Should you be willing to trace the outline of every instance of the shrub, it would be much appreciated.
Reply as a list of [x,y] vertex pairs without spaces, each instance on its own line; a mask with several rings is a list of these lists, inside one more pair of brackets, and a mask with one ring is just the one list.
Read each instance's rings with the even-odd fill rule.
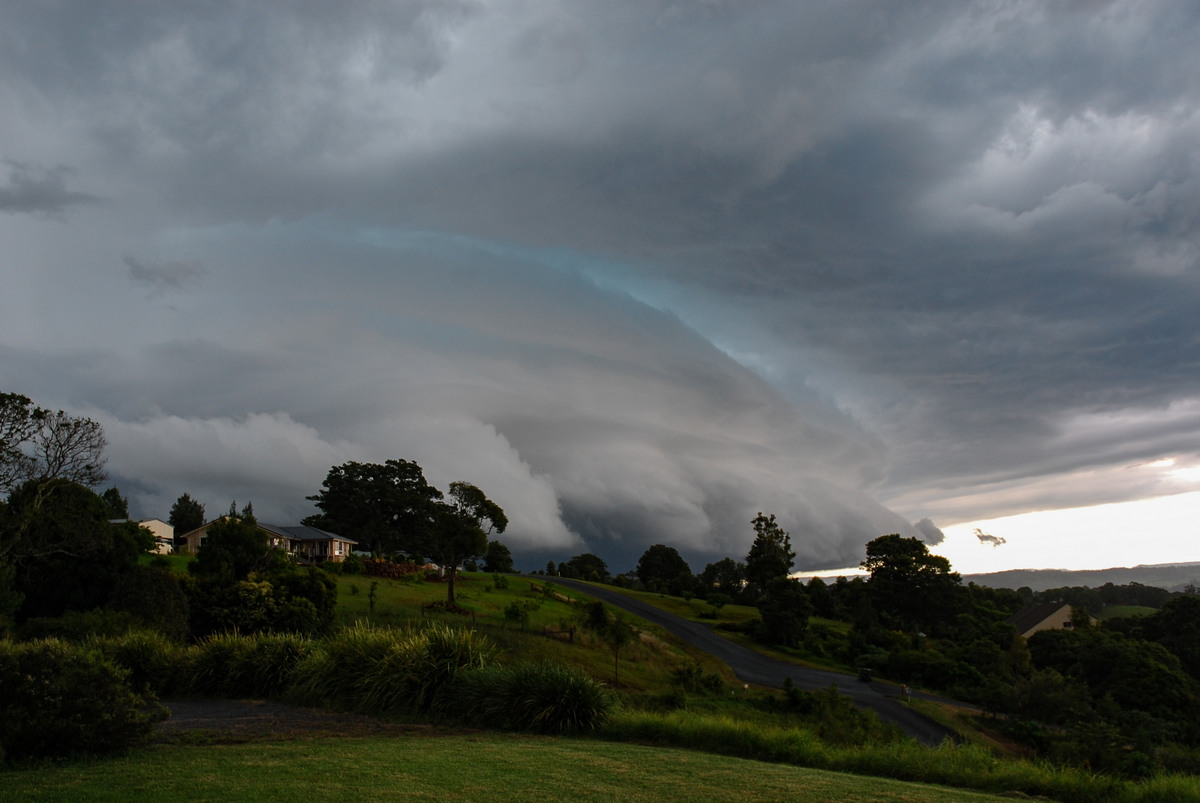
[[518,730],[530,730],[548,733],[574,733],[595,731],[608,720],[615,702],[611,693],[585,673],[570,667],[554,664],[519,664],[508,667],[484,667],[459,673],[439,701],[439,709],[469,724]]
[[129,673],[129,683],[134,690],[140,691],[147,690],[159,695],[172,693],[176,688],[176,676],[181,667],[187,665],[184,659],[185,649],[157,631],[136,630],[117,636],[96,636],[87,643],[96,649],[109,660]]
[[127,673],[91,650],[54,639],[24,643],[0,642],[0,753],[7,759],[58,757],[81,753],[104,753],[120,751],[145,739],[152,732],[155,722],[165,716],[165,711],[150,698],[134,693],[127,683]]
[[23,640],[33,640],[51,638],[57,638],[80,643],[93,635],[117,636],[139,627],[139,620],[133,614],[123,611],[114,611],[97,608],[89,611],[69,611],[59,616],[30,618],[18,628],[18,635]]

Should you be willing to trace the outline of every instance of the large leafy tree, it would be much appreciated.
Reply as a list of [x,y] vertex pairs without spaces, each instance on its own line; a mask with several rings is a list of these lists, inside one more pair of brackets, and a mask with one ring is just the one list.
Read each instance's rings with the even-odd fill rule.
[[670,593],[677,595],[692,588],[694,581],[690,567],[674,547],[659,544],[648,547],[639,560],[636,570],[638,578],[647,590]]
[[493,573],[511,573],[515,571],[511,552],[507,546],[498,540],[489,540],[484,556],[484,570]]
[[873,609],[891,624],[906,628],[932,627],[946,622],[958,613],[963,592],[960,576],[952,571],[948,559],[930,553],[925,543],[914,537],[902,537],[897,533],[872,539],[866,546],[866,558],[860,565],[871,574],[866,587]]
[[778,525],[773,514],[768,516],[760,512],[752,522],[755,533],[755,538],[746,557],[746,578],[750,586],[752,595],[758,597],[765,593],[770,583],[774,580],[788,577],[796,554],[792,551],[789,534]]
[[415,461],[389,460],[382,464],[350,462],[331,468],[319,493],[308,497],[322,512],[304,519],[305,524],[353,538],[368,546],[375,556],[403,552],[418,553],[434,530],[435,503],[442,498],[442,493],[427,483],[420,466]]
[[493,532],[502,532],[507,528],[508,520],[502,508],[490,499],[477,487],[465,482],[452,482],[445,502],[438,504],[436,514],[436,524],[427,541],[426,552],[444,568],[447,580],[447,603],[454,603],[454,585],[458,568],[463,562],[483,555],[488,549],[488,535]]
[[595,582],[607,582],[611,581],[611,575],[606,563],[603,559],[592,553],[583,553],[559,564],[558,569],[559,575],[563,577],[587,580]]
[[31,617],[57,616],[68,610],[89,610],[106,604],[117,581],[136,566],[138,556],[153,541],[133,522],[111,523],[109,506],[93,491],[76,483],[59,479],[46,482],[29,481],[12,493],[7,504],[0,511],[0,532],[5,533],[10,543],[8,559],[11,563],[12,590],[24,598],[15,612],[18,621]]
[[733,598],[739,598],[743,592],[746,582],[746,566],[741,562],[727,557],[713,563],[708,564],[699,577],[699,583],[702,597],[714,593],[723,594]]

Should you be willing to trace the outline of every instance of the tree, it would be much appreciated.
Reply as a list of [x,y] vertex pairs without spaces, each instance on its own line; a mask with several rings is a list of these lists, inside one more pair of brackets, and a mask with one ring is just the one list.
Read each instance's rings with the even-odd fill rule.
[[461,481],[451,482],[448,501],[436,505],[435,526],[427,543],[426,552],[444,568],[447,579],[447,603],[454,603],[454,582],[460,563],[484,554],[488,547],[488,534],[506,530],[508,521],[501,507],[486,497],[478,487]]
[[699,578],[699,583],[704,594],[714,591],[736,599],[741,597],[746,583],[746,569],[745,564],[727,557],[707,565]]
[[351,462],[331,468],[319,493],[308,497],[323,512],[303,519],[304,524],[351,537],[369,546],[375,556],[399,552],[418,553],[434,528],[434,502],[442,499],[442,493],[427,483],[418,463],[402,460],[388,460],[383,465]]
[[168,522],[174,529],[177,539],[183,535],[199,528],[205,523],[205,506],[188,495],[185,491],[176,501],[169,512]]
[[46,482],[29,481],[12,493],[7,505],[0,507],[0,530],[9,544],[8,559],[11,563],[13,590],[24,598],[15,618],[20,621],[30,617],[58,616],[68,610],[89,610],[106,604],[117,581],[136,566],[137,558],[147,545],[145,531],[132,522],[110,523],[108,505],[94,492],[76,483],[59,479]]
[[129,519],[128,506],[128,502],[121,494],[118,488],[114,486],[104,491],[101,496],[109,508],[111,519]]
[[897,533],[872,539],[866,546],[866,558],[860,565],[871,574],[867,584],[867,591],[875,610],[882,618],[902,627],[926,627],[950,621],[961,607],[957,603],[962,593],[961,578],[953,572],[948,559],[930,553],[925,543],[914,537],[903,538]]
[[636,633],[632,625],[620,615],[613,613],[599,600],[584,604],[580,617],[582,626],[596,635],[610,648],[614,657],[614,684],[619,683],[619,655],[623,647],[632,641]]
[[89,488],[99,484],[104,480],[104,450],[107,444],[101,424],[84,417],[75,417],[61,410],[52,411],[35,406],[29,398],[20,394],[0,393],[0,492],[10,492],[27,481],[65,479]]
[[259,529],[252,517],[247,519],[224,517],[209,526],[205,534],[204,546],[198,552],[195,560],[188,564],[189,572],[199,577],[219,578],[228,583],[243,579],[253,571],[265,571],[272,565],[271,552],[265,533]]
[[752,522],[755,533],[755,537],[746,559],[746,577],[755,598],[762,595],[772,580],[788,577],[796,554],[791,550],[790,537],[776,522],[774,515],[766,516],[760,512]]
[[511,552],[507,546],[499,541],[493,540],[488,542],[487,548],[484,555],[484,571],[492,573],[511,573],[515,571]]
[[558,568],[558,574],[563,577],[587,580],[597,582],[608,582],[611,578],[610,572],[605,561],[593,553],[585,553],[576,556],[567,561],[561,563]]
[[766,643],[794,647],[798,645],[806,632],[812,607],[805,589],[798,580],[784,577],[774,579],[769,583],[759,604],[761,623],[757,633],[758,638]]
[[686,591],[690,591],[695,582],[689,566],[675,548],[660,544],[656,544],[649,547],[642,555],[637,565],[636,574],[646,590],[679,595]]

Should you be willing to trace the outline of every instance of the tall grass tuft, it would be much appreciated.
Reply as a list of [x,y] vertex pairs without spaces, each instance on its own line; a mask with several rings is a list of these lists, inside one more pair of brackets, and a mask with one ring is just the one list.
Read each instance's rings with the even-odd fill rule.
[[368,713],[381,713],[402,710],[429,710],[441,691],[461,670],[485,667],[494,663],[496,651],[490,640],[475,631],[436,624],[419,630],[406,631],[397,636],[393,649],[371,666],[360,680],[359,710]]
[[469,670],[458,674],[439,702],[439,708],[454,717],[480,726],[551,733],[582,733],[595,731],[607,721],[615,705],[615,699],[611,693],[589,676],[575,669],[556,664],[520,664],[507,667],[487,667]]
[[393,648],[397,635],[392,631],[374,629],[360,622],[340,630],[317,646],[296,666],[288,696],[300,702],[316,705],[331,702],[347,709],[359,709],[361,700],[363,676]]
[[216,697],[235,696],[245,696],[242,690],[245,686],[244,670],[246,663],[245,655],[249,650],[247,638],[231,633],[218,633],[209,636],[189,651],[179,687],[181,693],[203,696],[207,695]]
[[289,686],[295,669],[313,649],[313,643],[304,635],[292,633],[258,634],[246,637],[246,648],[235,657],[234,673],[244,684],[240,693],[260,697],[274,697],[283,695]]
[[141,692],[148,690],[159,696],[167,695],[176,692],[181,667],[186,666],[185,655],[187,649],[158,631],[144,630],[133,630],[118,636],[96,636],[88,640],[87,646],[96,649],[109,660],[128,671],[130,685],[133,690]]

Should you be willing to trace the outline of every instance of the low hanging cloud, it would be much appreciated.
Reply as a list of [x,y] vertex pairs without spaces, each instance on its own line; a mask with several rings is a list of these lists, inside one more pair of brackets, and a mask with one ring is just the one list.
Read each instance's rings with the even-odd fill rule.
[[920,533],[921,540],[931,546],[939,544],[943,542],[945,538],[944,532],[939,528],[928,518],[924,518],[914,523],[913,527]]
[[1007,543],[1007,539],[997,536],[984,533],[980,528],[974,528],[974,534],[980,543],[990,545],[994,548],[1001,546]]

